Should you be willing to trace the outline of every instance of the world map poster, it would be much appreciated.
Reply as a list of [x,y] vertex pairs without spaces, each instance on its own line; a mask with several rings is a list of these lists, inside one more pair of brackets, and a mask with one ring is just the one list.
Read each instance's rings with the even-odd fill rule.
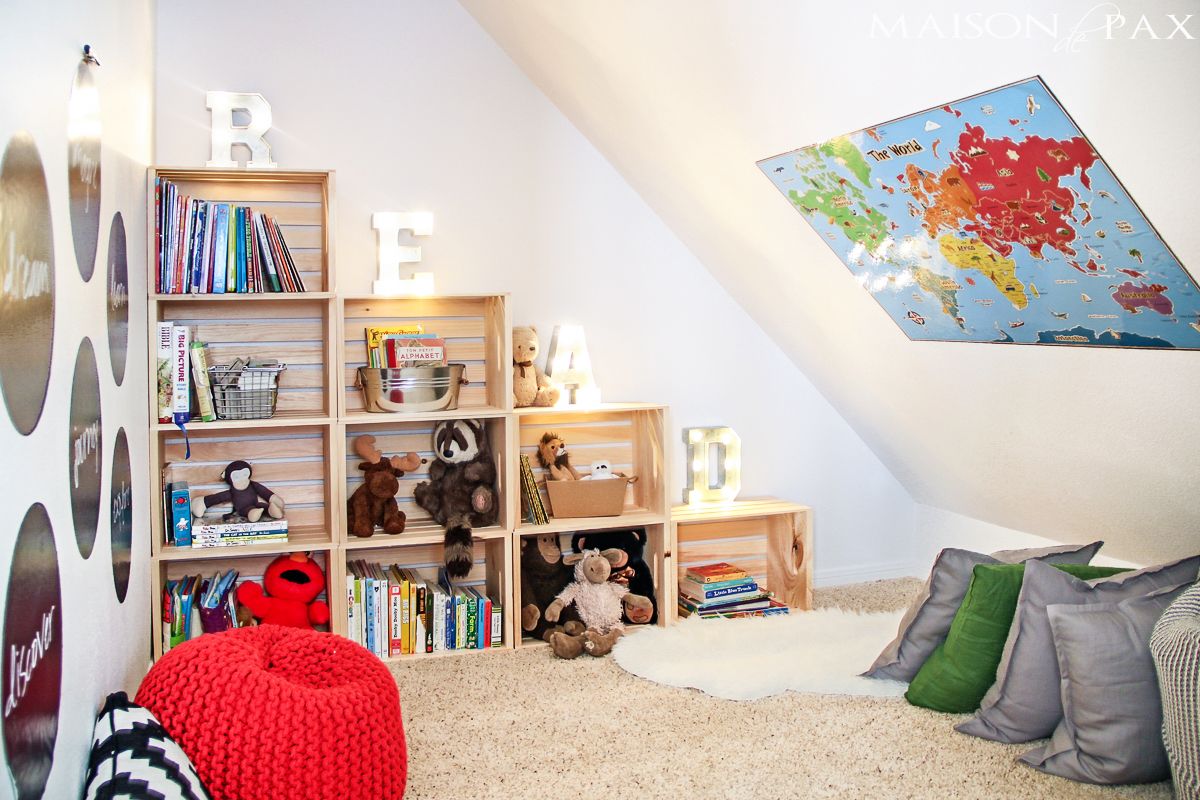
[[1200,349],[1200,289],[1041,79],[1036,77],[759,162],[762,170],[912,340]]

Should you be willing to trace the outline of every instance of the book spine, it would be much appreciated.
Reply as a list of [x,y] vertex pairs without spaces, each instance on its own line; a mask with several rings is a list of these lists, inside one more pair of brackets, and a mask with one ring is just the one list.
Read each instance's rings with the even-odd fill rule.
[[163,289],[162,270],[162,179],[156,176],[154,184],[155,231],[154,235],[156,260],[155,264],[156,268],[155,293],[162,293]]
[[372,589],[372,601],[375,608],[375,654],[381,658],[387,658],[388,652],[384,633],[386,628],[385,607],[385,581],[377,577],[373,580]]
[[215,210],[216,220],[214,231],[213,277],[212,292],[217,295],[225,292],[228,249],[228,223],[229,205],[221,203],[217,205]]
[[365,590],[364,579],[361,574],[356,573],[355,584],[355,614],[357,622],[355,631],[354,632],[356,641],[365,648],[367,643],[365,634],[366,630],[366,608],[364,602]]
[[757,584],[751,579],[747,577],[718,582],[702,583],[696,581],[686,576],[680,583],[681,588],[685,588],[696,591],[710,591],[733,587],[752,587],[757,588]]
[[237,289],[237,255],[239,250],[238,243],[238,214],[237,207],[230,205],[228,212],[225,293],[235,293]]
[[208,370],[207,346],[200,342],[191,342],[190,351],[198,404],[202,421],[210,422],[216,419],[211,392]]
[[374,579],[370,577],[363,577],[364,587],[364,606],[366,610],[366,637],[365,646],[373,653],[377,654],[375,636],[375,625],[376,609],[374,601]]
[[191,501],[189,487],[186,482],[177,482],[172,484],[171,495],[171,514],[172,530],[176,546],[183,547],[191,547]]
[[354,576],[352,572],[347,570],[345,578],[345,585],[347,616],[347,634],[349,638],[354,639],[355,625],[354,590]]
[[291,289],[292,292],[301,292],[305,291],[305,287],[284,239],[281,229],[277,221],[273,221],[273,228],[276,235],[279,240],[282,253],[287,267],[285,271],[289,276],[292,284]]
[[425,651],[426,631],[425,600],[425,589],[423,585],[418,585],[415,594],[416,598],[415,609],[414,642],[414,652],[421,653]]
[[286,262],[283,256],[282,247],[275,221],[271,218],[264,215],[264,225],[265,233],[269,242],[272,255],[272,267],[274,271],[271,277],[273,287],[276,292],[282,291],[282,285],[279,275],[286,270]]
[[729,597],[739,595],[749,595],[757,593],[757,586],[753,585],[747,585],[745,586],[731,586],[708,590],[702,590],[689,588],[683,592],[694,599],[710,600],[723,597]]
[[503,611],[502,607],[499,603],[489,600],[491,603],[491,647],[499,647],[503,645]]
[[185,326],[172,326],[172,421],[178,424],[186,422],[190,419],[190,360],[189,356],[190,344],[190,329]]
[[244,238],[244,255],[243,260],[239,267],[239,292],[249,292],[249,274],[253,267],[253,238],[249,207],[242,207],[242,234]]
[[268,519],[255,522],[239,522],[219,523],[199,521],[192,527],[194,531],[210,534],[228,534],[270,532],[287,532],[289,528],[287,519]]
[[389,585],[390,624],[389,645],[389,652],[392,657],[403,655],[402,640],[402,632],[401,628],[402,614],[400,605],[401,601],[401,586],[393,580]]
[[434,619],[433,606],[435,597],[433,587],[427,583],[425,587],[425,607],[424,611],[425,617],[425,653],[432,653],[434,644]]
[[199,538],[193,537],[190,547],[194,549],[204,549],[248,546],[269,543],[286,543],[289,537],[285,534],[260,534],[251,536],[232,539],[222,538]]
[[173,381],[171,377],[171,365],[173,352],[172,323],[168,322],[159,322],[158,327],[157,377],[158,405],[158,422],[163,423],[170,423],[172,415]]

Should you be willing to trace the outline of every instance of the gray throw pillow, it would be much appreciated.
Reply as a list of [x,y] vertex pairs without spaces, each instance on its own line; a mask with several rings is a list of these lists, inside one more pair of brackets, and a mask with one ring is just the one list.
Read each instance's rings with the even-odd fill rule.
[[1162,713],[1157,676],[1148,643],[1155,624],[1172,601],[1190,584],[1183,584],[1117,603],[1084,606],[1052,604],[1046,608],[1061,676],[1060,693],[1064,715],[1047,744],[1021,755],[1019,761],[1049,774],[1095,784],[1123,784],[1161,781],[1170,777],[1169,764],[1160,734]]
[[960,732],[1006,743],[1025,742],[1049,736],[1062,718],[1059,671],[1046,607],[1053,604],[1088,605],[1119,602],[1125,599],[1148,594],[1158,589],[1195,581],[1200,570],[1200,555],[1107,578],[1085,581],[1034,561],[1026,567],[1016,611],[997,672],[997,679],[985,696],[975,717],[955,727]]
[[970,584],[973,568],[981,564],[1018,563],[1036,559],[1055,564],[1088,564],[1103,545],[1102,540],[1084,545],[1068,545],[996,552],[990,555],[954,548],[943,549],[938,555],[923,589],[902,618],[896,638],[887,645],[863,676],[868,677],[909,682],[945,637]]

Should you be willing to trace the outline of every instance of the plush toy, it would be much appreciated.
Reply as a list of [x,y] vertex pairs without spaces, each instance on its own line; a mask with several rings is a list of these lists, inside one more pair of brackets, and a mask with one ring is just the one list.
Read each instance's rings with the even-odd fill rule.
[[[556,626],[546,621],[544,617],[545,611],[559,593],[572,581],[573,571],[564,564],[558,534],[551,534],[520,537],[521,551],[521,624],[523,632],[548,641],[551,634],[557,631],[570,622],[579,620],[573,606],[563,609]],[[574,633],[583,632],[581,626]]]
[[512,334],[514,375],[513,380],[514,406],[519,408],[533,406],[547,407],[555,405],[560,395],[560,390],[552,385],[548,378],[535,362],[539,351],[539,344],[536,328],[530,327],[514,327]]
[[227,464],[219,477],[228,484],[230,488],[192,501],[191,508],[193,515],[198,518],[203,516],[210,508],[225,503],[232,503],[233,511],[223,516],[226,520],[240,516],[251,522],[257,522],[265,511],[271,518],[279,519],[284,516],[284,499],[258,482],[251,480],[252,468],[250,464],[240,459]]
[[572,539],[572,548],[577,554],[587,549],[618,549],[624,557],[613,564],[610,580],[623,582],[633,594],[649,598],[649,606],[625,609],[624,621],[629,624],[657,623],[657,600],[652,572],[650,567],[643,558],[647,537],[646,528],[575,533]]
[[374,447],[375,437],[363,434],[355,439],[354,450],[365,460],[358,468],[364,471],[364,481],[348,499],[348,530],[350,534],[359,537],[371,537],[377,524],[386,534],[395,535],[403,532],[407,516],[400,510],[395,497],[399,489],[398,478],[420,466],[423,461],[417,453],[409,452],[404,457],[396,456],[385,458],[381,452]]
[[555,433],[547,432],[541,438],[538,445],[537,455],[540,463],[548,472],[550,480],[580,480],[580,475],[570,463],[565,443]]
[[414,490],[414,500],[439,524],[445,527],[444,560],[448,575],[452,578],[466,577],[473,565],[473,543],[472,528],[493,525],[498,518],[499,504],[496,488],[497,472],[484,422],[472,420],[447,420],[438,423],[433,430],[433,450],[436,457],[428,471],[430,480],[419,483]]
[[616,549],[605,550],[589,549],[581,553],[574,553],[563,558],[566,565],[574,565],[574,581],[561,591],[545,612],[545,619],[555,623],[567,607],[574,605],[581,621],[587,627],[583,633],[573,636],[566,632],[553,633],[550,637],[551,650],[560,658],[573,658],[585,652],[597,656],[607,654],[623,632],[622,614],[625,609],[636,610],[650,607],[650,599],[630,593],[629,587],[608,580],[612,567],[623,559],[624,554]]
[[325,588],[325,577],[319,565],[304,553],[279,556],[269,564],[263,577],[263,586],[253,582],[241,583],[236,594],[238,603],[248,609],[261,624],[275,624],[301,628],[327,624],[330,618],[329,606],[324,602],[316,599]]
[[614,479],[619,477],[619,473],[613,472],[610,461],[594,461],[590,467],[590,474],[582,477],[583,480],[597,480]]

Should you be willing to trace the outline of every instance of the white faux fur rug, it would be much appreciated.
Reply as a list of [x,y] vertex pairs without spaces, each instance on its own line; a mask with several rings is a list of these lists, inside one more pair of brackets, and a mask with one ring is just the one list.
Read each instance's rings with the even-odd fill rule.
[[651,681],[676,687],[693,688],[717,697],[734,700],[754,700],[790,690],[809,693],[868,696],[901,696],[908,684],[858,677],[895,635],[903,610],[883,613],[861,613],[829,608],[806,612],[794,611],[788,615],[745,619],[708,619],[688,618],[669,628],[644,628],[619,640],[613,652],[613,659],[628,672]]

